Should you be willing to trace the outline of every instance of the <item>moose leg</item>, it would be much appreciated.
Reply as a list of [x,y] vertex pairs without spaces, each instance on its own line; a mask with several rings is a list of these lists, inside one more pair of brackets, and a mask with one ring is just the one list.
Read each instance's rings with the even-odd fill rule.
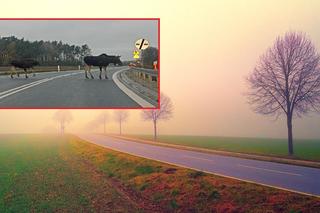
[[33,67],[31,67],[31,72],[34,78],[36,75],[35,71]]
[[90,74],[92,79],[94,79],[94,77],[92,73],[91,72],[91,65],[89,65],[89,67],[88,71]]
[[108,67],[104,67],[105,77],[105,79],[108,79],[107,75],[107,71],[106,68]]
[[25,69],[24,67],[25,77],[26,78],[28,78],[27,71],[26,67]]
[[12,79],[13,77],[14,72],[17,73],[15,68],[16,67],[12,66],[10,71],[11,75],[10,75]]
[[100,73],[99,78],[102,79],[101,74],[102,76],[102,67],[100,65],[99,70],[100,68]]
[[88,74],[87,76],[88,69],[88,65],[85,64],[85,68],[84,66],[85,72],[85,78],[89,79]]

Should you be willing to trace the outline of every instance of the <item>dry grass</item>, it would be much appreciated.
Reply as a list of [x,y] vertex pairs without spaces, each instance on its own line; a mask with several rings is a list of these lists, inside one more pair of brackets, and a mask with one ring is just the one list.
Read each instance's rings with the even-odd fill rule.
[[78,139],[72,143],[76,151],[83,158],[91,161],[111,178],[114,178],[120,181],[126,186],[139,192],[144,199],[149,199],[163,207],[165,211],[190,212],[208,212],[208,210],[215,212],[310,212],[316,212],[320,207],[320,199],[280,190],[258,185],[239,181],[207,174],[187,169],[177,167],[125,154],[103,148],[93,144],[89,144]]
[[320,208],[320,199],[226,178],[207,174],[201,172],[174,166],[118,152],[89,143],[73,136],[13,135],[0,136],[0,212],[142,212],[193,212],[313,212],[317,212]]

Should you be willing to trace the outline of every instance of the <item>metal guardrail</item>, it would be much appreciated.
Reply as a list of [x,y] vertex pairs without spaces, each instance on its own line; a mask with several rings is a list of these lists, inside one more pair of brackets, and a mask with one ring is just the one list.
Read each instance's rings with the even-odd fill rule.
[[119,81],[132,91],[145,100],[154,106],[158,106],[158,96],[157,83],[155,82],[148,82],[144,80],[139,79],[135,79],[135,78],[134,74],[137,72],[127,69],[119,73],[116,77]]
[[159,89],[158,80],[158,71],[151,69],[150,69],[131,67],[120,74],[120,80],[129,88],[134,91],[142,97],[143,97],[155,106],[157,106],[158,102],[158,93]]
[[158,82],[158,72],[157,70],[141,68],[133,67],[132,67],[127,71],[133,73],[136,79],[138,79],[151,82]]
[[158,71],[153,69],[142,68],[138,67],[130,67],[131,70],[143,72],[147,73],[152,74],[158,75]]

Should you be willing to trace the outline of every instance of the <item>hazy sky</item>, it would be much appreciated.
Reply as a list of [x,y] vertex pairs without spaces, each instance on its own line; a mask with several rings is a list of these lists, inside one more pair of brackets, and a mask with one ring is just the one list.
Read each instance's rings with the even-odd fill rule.
[[134,48],[135,41],[141,38],[145,38],[149,41],[151,46],[158,47],[158,24],[156,20],[73,20],[44,20],[40,21],[26,20],[21,21],[9,20],[2,20],[0,23],[0,36],[9,36],[13,35],[19,38],[24,38],[31,41],[38,40],[61,41],[64,43],[79,45],[88,44],[91,49],[93,54],[96,55],[103,53],[121,55],[123,60],[131,60]]
[[[21,4],[20,9],[6,3],[2,7],[2,17],[140,17],[161,17],[161,90],[171,97],[175,108],[174,118],[159,125],[161,134],[183,134],[272,137],[285,137],[287,133],[284,118],[275,121],[271,118],[256,114],[251,110],[244,95],[246,88],[245,78],[253,69],[258,59],[274,41],[277,36],[291,30],[305,32],[320,51],[320,17],[319,13],[320,1],[288,0],[279,1],[275,0],[247,0],[237,1],[231,0],[217,1],[157,1],[115,1],[104,3],[106,1],[91,0],[89,5],[86,1],[41,1],[42,9],[26,10],[24,8],[37,2],[31,0]],[[48,130],[56,126],[51,120],[53,110],[1,110],[0,115],[1,120],[0,127],[1,132],[38,131]],[[294,136],[306,138],[320,138],[320,114],[311,114],[307,117],[294,120]],[[139,110],[130,110],[131,115],[129,120],[124,127],[124,132],[131,133],[152,133],[151,123],[142,121]],[[92,110],[73,110],[74,122],[69,126],[69,130],[82,131],[87,122],[93,119],[100,112]],[[116,127],[113,123],[109,130],[115,131]],[[34,120],[34,125],[27,125]]]

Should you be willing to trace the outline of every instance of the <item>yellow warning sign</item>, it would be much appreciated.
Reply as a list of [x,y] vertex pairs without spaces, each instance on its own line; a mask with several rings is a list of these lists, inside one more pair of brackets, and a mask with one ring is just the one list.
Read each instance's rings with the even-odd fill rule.
[[134,51],[133,52],[133,58],[135,59],[139,59],[140,57],[140,52],[136,50]]

